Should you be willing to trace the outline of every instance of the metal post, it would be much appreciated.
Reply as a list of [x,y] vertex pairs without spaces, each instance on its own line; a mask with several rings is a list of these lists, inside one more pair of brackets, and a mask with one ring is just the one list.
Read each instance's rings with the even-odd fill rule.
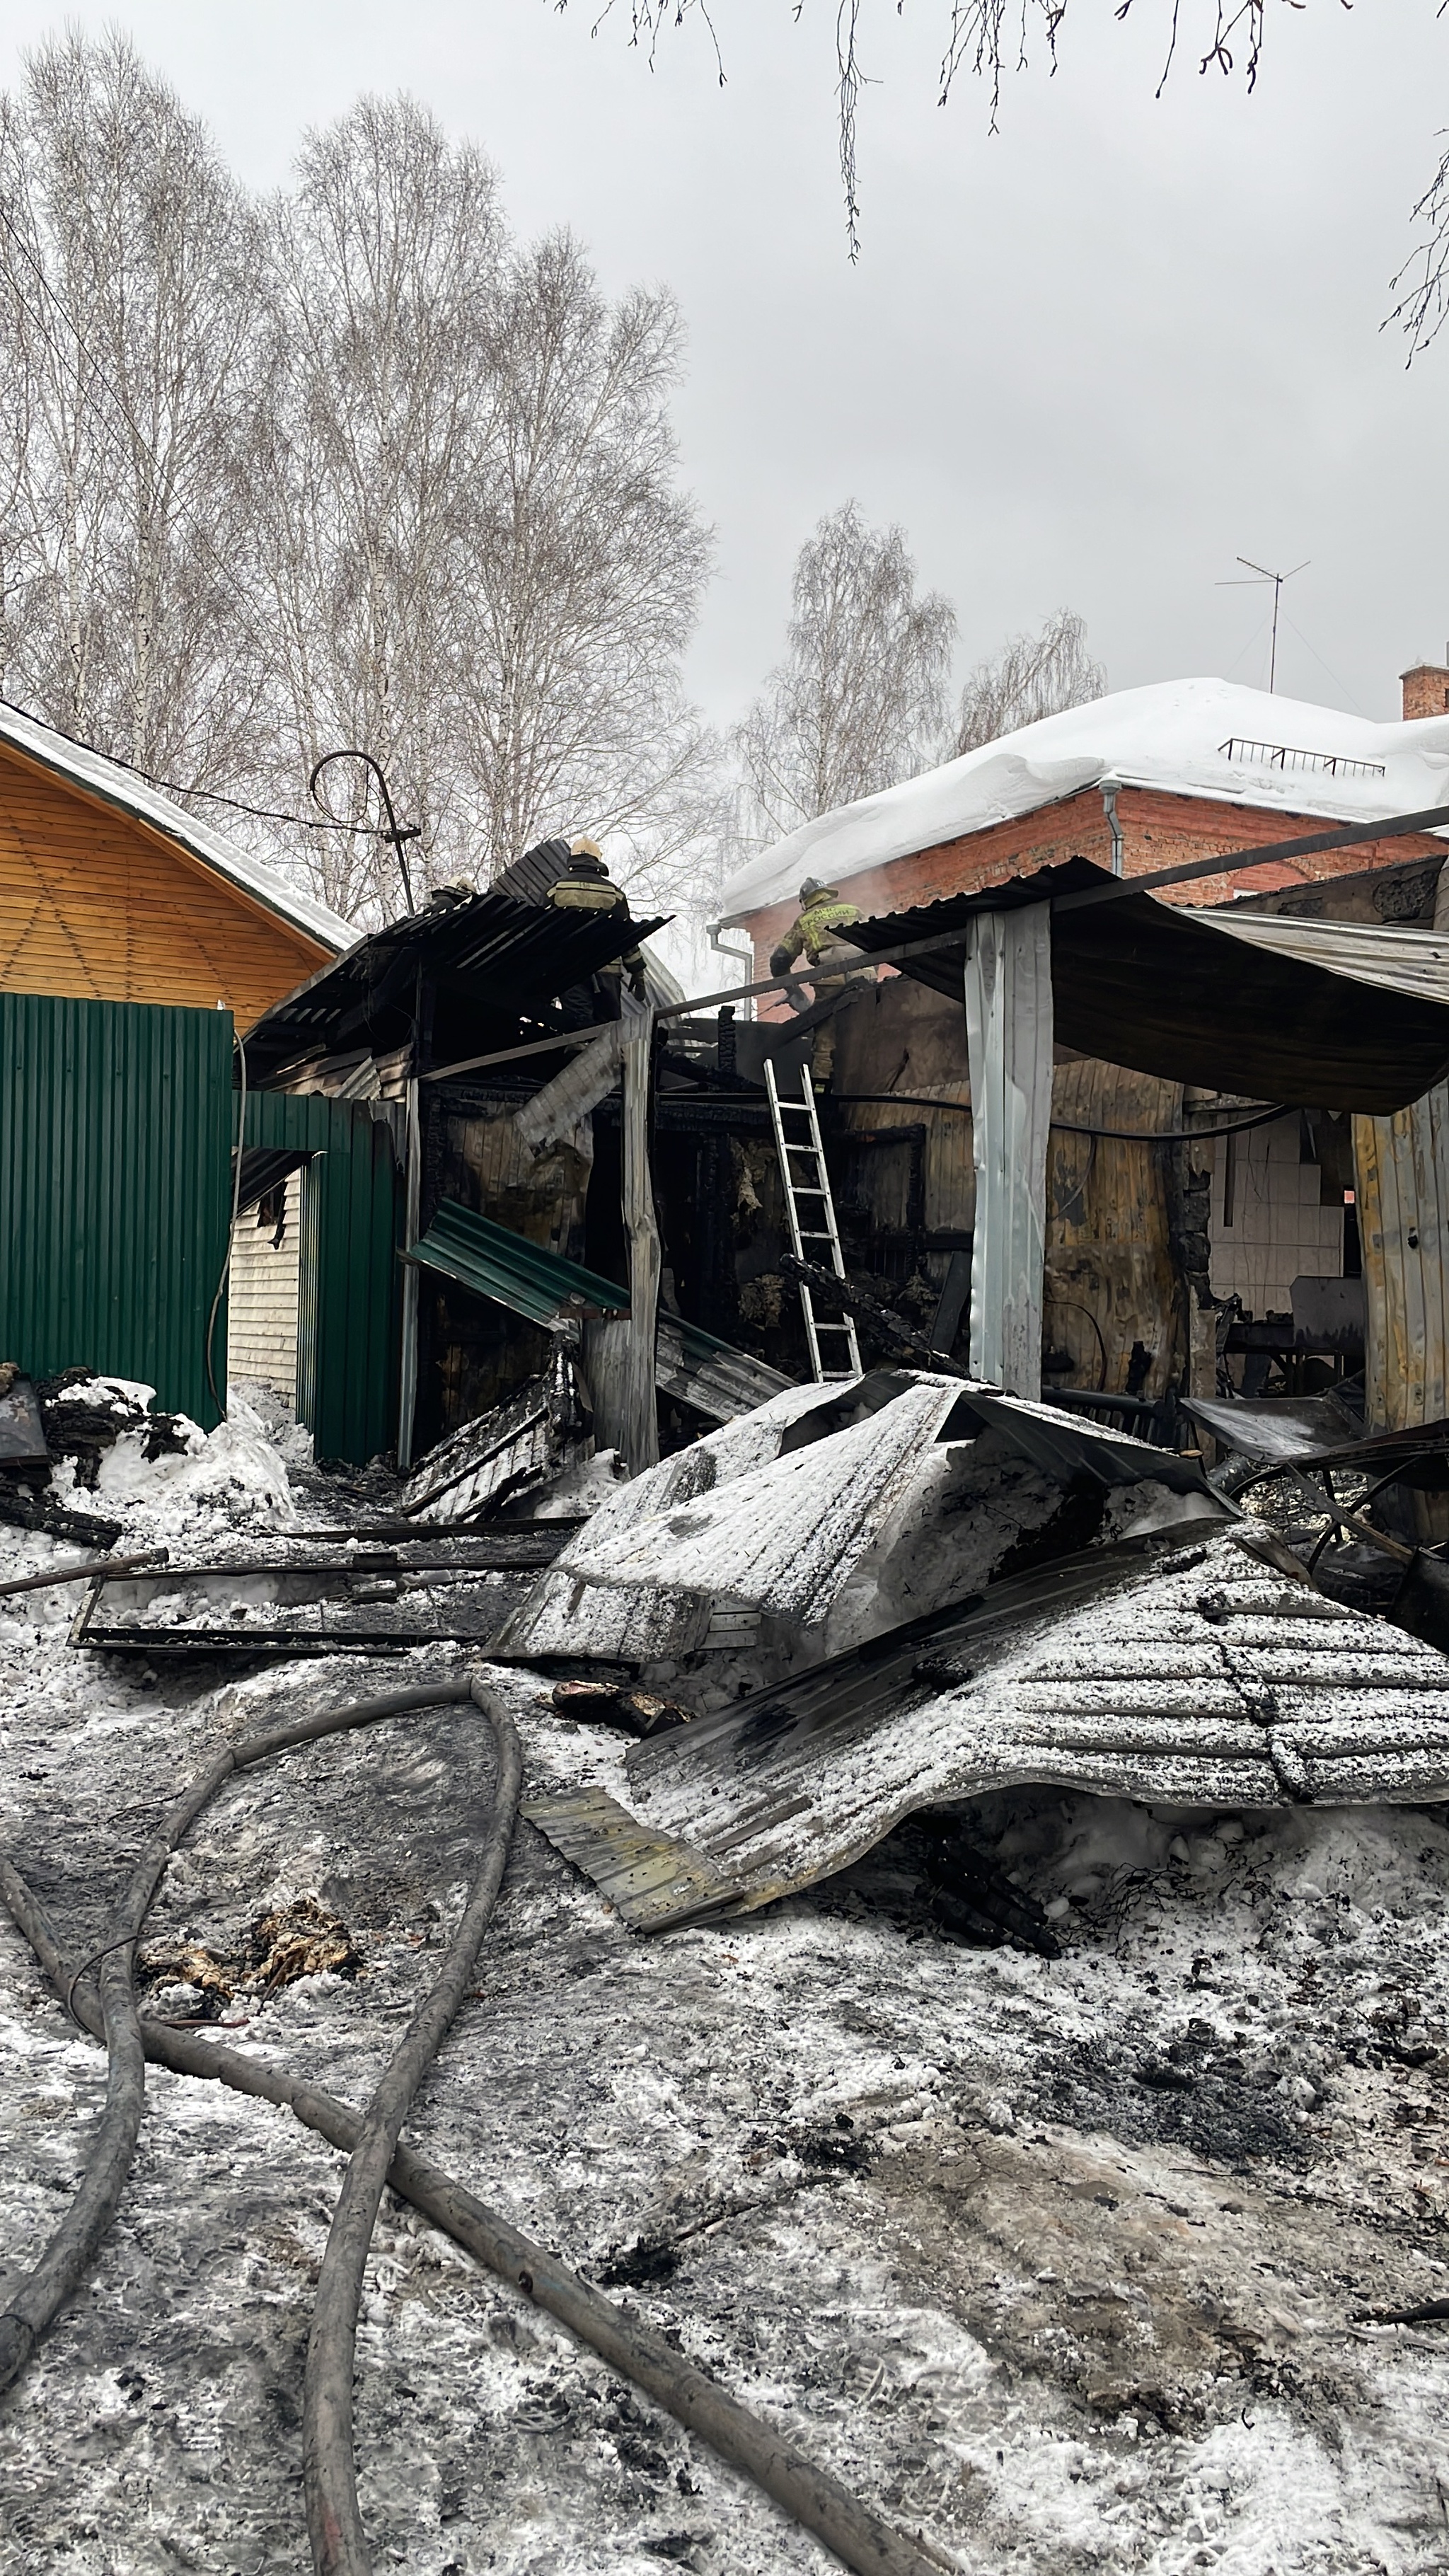
[[[419,1271],[417,1263],[408,1260],[403,1265],[398,1439],[397,1450],[399,1471],[405,1472],[412,1466],[417,1383]],[[405,1245],[410,1249],[420,1233],[421,1185],[421,1144],[418,1082],[415,1076],[408,1080],[406,1095],[406,1151],[404,1185],[405,1211]]]
[[1042,902],[1006,912],[983,912],[969,923],[966,946],[965,996],[976,1184],[970,1314],[970,1367],[973,1378],[1034,1400],[1040,1395],[1047,1144],[1050,1124],[1053,1054],[1050,906]]
[[622,994],[621,1055],[623,1082],[623,1214],[629,1253],[630,1307],[624,1393],[622,1449],[630,1474],[637,1474],[659,1462],[655,1348],[661,1260],[649,1156],[649,1090],[654,1014],[627,991]]

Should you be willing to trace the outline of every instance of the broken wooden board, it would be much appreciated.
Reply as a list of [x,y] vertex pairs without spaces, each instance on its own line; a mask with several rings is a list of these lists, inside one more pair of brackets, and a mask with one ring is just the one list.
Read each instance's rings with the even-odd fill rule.
[[222,1653],[290,1657],[350,1652],[383,1653],[430,1643],[488,1644],[577,1525],[558,1521],[459,1534],[444,1554],[436,1532],[425,1545],[319,1559],[276,1551],[94,1580],[88,1585],[71,1628],[70,1644],[79,1647],[148,1657]]

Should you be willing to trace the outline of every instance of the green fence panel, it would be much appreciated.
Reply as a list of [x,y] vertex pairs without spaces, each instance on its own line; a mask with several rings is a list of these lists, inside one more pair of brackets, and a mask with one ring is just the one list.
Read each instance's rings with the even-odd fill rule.
[[313,1433],[317,1458],[361,1465],[395,1442],[400,1329],[398,1254],[401,1222],[400,1173],[391,1125],[368,1105],[314,1094],[263,1092],[248,1096],[246,1123],[247,1147],[308,1154],[303,1178],[298,1331],[298,1416]]
[[[232,1131],[232,1019],[226,1012],[0,992],[0,1355],[43,1377],[77,1363],[153,1385],[162,1408],[183,1411],[210,1429],[219,1417],[206,1382],[203,1340],[227,1245]],[[215,1329],[218,1381],[223,1374],[226,1325],[224,1307]]]

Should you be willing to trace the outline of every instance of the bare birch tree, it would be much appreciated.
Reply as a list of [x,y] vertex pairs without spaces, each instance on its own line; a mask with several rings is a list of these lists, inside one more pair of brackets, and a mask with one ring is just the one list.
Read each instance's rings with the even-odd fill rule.
[[500,865],[542,829],[584,828],[617,842],[623,872],[669,878],[697,840],[710,788],[711,742],[683,697],[679,673],[709,569],[710,541],[693,502],[679,489],[667,403],[681,369],[678,311],[665,293],[635,290],[610,307],[575,241],[561,234],[514,255],[489,324],[488,419],[465,496],[460,548],[469,572],[457,703],[485,846]]
[[0,99],[0,485],[4,688],[68,731],[185,785],[234,776],[251,759],[263,657],[240,612],[245,580],[230,451],[255,395],[257,228],[250,208],[199,125],[118,34],[94,42],[74,31],[31,56],[22,93]]
[[787,655],[737,731],[736,748],[746,788],[746,838],[779,837],[807,819],[892,784],[934,760],[947,720],[947,685],[956,629],[955,611],[941,593],[916,594],[916,570],[902,528],[872,529],[852,500],[820,522],[796,560]]
[[[296,813],[318,757],[354,745],[382,761],[401,816],[425,829],[417,879],[486,878],[535,838],[581,828],[605,834],[619,871],[668,904],[700,894],[717,791],[715,746],[684,700],[680,665],[707,575],[711,541],[680,481],[667,407],[682,363],[678,315],[664,294],[603,297],[578,246],[564,235],[525,249],[508,234],[490,165],[410,99],[368,100],[305,144],[293,187],[259,210],[229,178],[200,127],[121,39],[69,36],[33,57],[22,93],[0,103],[0,686],[63,728],[162,779]],[[349,917],[396,912],[402,895],[360,772],[330,771],[329,801],[354,830],[290,835],[285,860]],[[239,815],[227,819],[275,860],[277,832]]]
[[[541,835],[582,828],[620,836],[625,863],[667,871],[696,839],[708,744],[683,704],[677,675],[707,569],[707,541],[692,505],[677,489],[666,404],[678,370],[678,324],[667,298],[635,293],[610,310],[575,244],[564,236],[524,251],[506,235],[492,171],[474,150],[450,145],[427,110],[402,101],[365,101],[335,127],[308,140],[296,192],[273,212],[273,388],[253,471],[279,643],[280,741],[293,780],[341,742],[372,749],[388,771],[396,804],[424,826],[423,881],[462,872],[483,880]],[[319,853],[330,901],[397,909],[390,855],[365,839],[336,839]]]
[[968,677],[961,696],[954,749],[965,753],[1017,728],[1102,696],[1107,690],[1107,671],[1090,656],[1084,619],[1064,607],[1048,618],[1039,635],[1023,634],[1010,639],[993,659],[978,665]]
[[[274,792],[298,798],[317,758],[344,745],[368,749],[386,769],[400,817],[425,824],[435,872],[461,865],[466,824],[449,736],[449,688],[457,659],[459,603],[454,584],[459,499],[478,441],[489,309],[497,290],[503,235],[493,171],[473,148],[449,144],[431,113],[409,100],[364,99],[343,119],[305,142],[294,191],[272,204],[268,222],[269,370],[250,463],[250,499],[276,641]],[[327,900],[349,914],[362,905],[398,909],[391,851],[369,836],[320,838],[315,861]],[[329,773],[328,800],[342,813],[366,808],[366,781],[341,770]]]

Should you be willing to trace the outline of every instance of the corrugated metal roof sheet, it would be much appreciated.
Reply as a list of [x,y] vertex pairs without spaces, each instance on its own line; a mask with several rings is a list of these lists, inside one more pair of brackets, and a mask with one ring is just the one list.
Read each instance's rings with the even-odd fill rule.
[[550,1800],[532,1803],[529,1817],[609,1890],[628,1920],[646,1930],[719,1909],[728,1880],[736,1909],[750,1909],[827,1877],[870,1848],[907,1814],[1022,1783],[1052,1784],[1157,1803],[1234,1808],[1441,1799],[1449,1785],[1444,1656],[1400,1630],[1329,1601],[1241,1552],[1233,1536],[1206,1530],[1077,1557],[1000,1587],[930,1624],[922,1622],[629,1752],[626,1793],[648,1820],[593,1818],[576,1795],[554,1819]]
[[638,940],[662,927],[662,917],[642,921],[522,902],[495,890],[467,898],[439,897],[422,913],[390,924],[359,943],[262,1015],[245,1036],[255,1081],[310,1053],[333,1052],[368,1043],[395,1044],[405,1032],[418,975],[466,988],[479,1005],[515,1021],[621,958]]
[[1132,1485],[1145,1480],[1157,1481],[1175,1492],[1201,1495],[1208,1503],[1217,1503],[1199,1462],[1094,1422],[1085,1421],[1057,1407],[972,1386],[959,1409],[973,1412],[1031,1463],[1064,1485],[1085,1471],[1107,1487]]
[[[1449,1072],[1449,1005],[1424,997],[1423,933],[1399,933],[1413,944],[1413,988],[1391,989],[1384,981],[1387,931],[1373,932],[1364,954],[1373,972],[1354,976],[1351,948],[1338,941],[1334,968],[1323,964],[1325,923],[1273,920],[1271,945],[1256,935],[1226,938],[1218,917],[1136,892],[1052,911],[1052,978],[1057,1039],[1084,1054],[1172,1080],[1255,1094],[1266,1101],[1388,1114],[1416,1100]],[[846,926],[842,934],[869,954],[939,937],[938,953],[904,961],[900,970],[955,998],[961,994],[967,928],[978,913],[1088,892],[1118,882],[1084,859],[996,887]],[[1346,935],[1358,925],[1330,925]]]
[[[454,1201],[443,1201],[425,1235],[411,1247],[408,1257],[455,1279],[476,1294],[494,1299],[534,1323],[547,1324],[562,1314],[592,1308],[616,1315],[628,1311],[629,1291],[579,1265],[554,1254]],[[677,1316],[659,1314],[655,1373],[661,1387],[722,1422],[741,1416],[788,1388],[791,1382],[766,1365]]]
[[[903,1378],[894,1400],[837,1430],[832,1424],[841,1389],[791,1389],[761,1409],[639,1477],[605,1502],[503,1633],[509,1651],[525,1656],[577,1652],[586,1637],[592,1652],[640,1658],[750,1643],[762,1615],[821,1627],[846,1582],[919,1476],[960,1393],[959,1381],[923,1376]],[[810,1395],[833,1426],[800,1447],[786,1445],[791,1425],[816,1410]]]
[[443,1200],[425,1234],[409,1248],[405,1257],[450,1276],[478,1295],[491,1298],[536,1324],[547,1324],[563,1313],[590,1307],[613,1313],[628,1311],[629,1291],[452,1201]]

